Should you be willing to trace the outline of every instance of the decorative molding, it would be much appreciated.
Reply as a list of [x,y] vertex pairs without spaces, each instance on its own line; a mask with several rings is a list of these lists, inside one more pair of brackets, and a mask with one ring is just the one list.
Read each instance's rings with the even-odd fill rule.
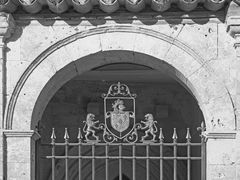
[[0,37],[3,37],[3,41],[11,36],[11,35],[14,31],[15,26],[15,22],[11,14],[6,13],[2,12],[0,12]]
[[37,132],[33,130],[26,131],[22,131],[8,130],[3,130],[3,132],[4,136],[8,138],[11,137],[15,137],[24,138],[28,137],[33,139],[35,141],[41,138],[40,134]]
[[[129,33],[134,33],[146,35],[154,38],[159,39],[176,46],[194,58],[198,63],[203,65],[205,61],[204,60],[196,51],[187,45],[178,40],[166,35],[156,31],[149,29],[139,27],[122,25],[117,25],[119,26],[106,26],[94,28],[75,34],[64,39],[59,41],[51,46],[39,55],[27,68],[20,78],[16,85],[10,98],[6,114],[4,121],[4,125],[5,129],[10,129],[12,128],[14,109],[15,111],[15,106],[18,99],[20,93],[27,80],[33,71],[51,54],[60,48],[80,39],[99,34],[110,33],[120,32]],[[214,71],[212,69],[209,65],[204,65],[205,70],[210,74]]]
[[236,132],[206,132],[206,137],[209,139],[236,139]]
[[227,31],[235,40],[234,46],[236,50],[237,57],[240,57],[240,7],[237,3],[232,1],[229,6],[226,17],[227,29]]

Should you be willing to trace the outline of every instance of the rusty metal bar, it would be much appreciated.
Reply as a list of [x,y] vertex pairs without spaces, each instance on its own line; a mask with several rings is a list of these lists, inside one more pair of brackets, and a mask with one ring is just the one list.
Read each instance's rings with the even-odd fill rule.
[[105,162],[105,175],[106,173],[105,177],[106,175],[106,180],[108,180],[108,173],[109,175],[108,170],[108,158],[109,160],[108,155],[108,146],[109,148],[108,144],[108,142],[105,147],[105,153],[106,157]]
[[95,180],[95,145],[93,142],[92,147],[92,180]]
[[147,144],[146,147],[146,157],[147,155],[146,164],[146,173],[147,171],[146,176],[146,180],[149,180],[149,144]]
[[133,162],[132,160],[133,166],[132,164],[133,168],[132,170],[133,172],[132,171],[133,176],[133,180],[137,179],[136,178],[136,173],[135,175],[136,171],[136,154],[135,156],[136,150],[136,146],[137,145],[133,144],[132,149],[132,156]]
[[119,147],[119,180],[122,180],[122,144],[120,144]]

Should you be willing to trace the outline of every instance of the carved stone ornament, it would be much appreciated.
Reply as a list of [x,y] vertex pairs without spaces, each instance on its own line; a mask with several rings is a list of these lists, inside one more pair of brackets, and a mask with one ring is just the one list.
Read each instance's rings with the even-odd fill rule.
[[4,12],[0,12],[0,35],[3,39],[4,40],[10,37],[13,32],[14,32],[15,24],[14,20],[11,14],[6,13]]
[[229,6],[226,17],[227,27],[227,31],[235,40],[234,47],[236,48],[236,52],[238,57],[240,56],[240,7],[236,2],[232,1]]

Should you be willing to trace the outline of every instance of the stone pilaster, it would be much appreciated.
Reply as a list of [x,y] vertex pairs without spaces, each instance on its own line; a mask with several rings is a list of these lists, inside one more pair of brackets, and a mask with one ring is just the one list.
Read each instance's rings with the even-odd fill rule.
[[35,179],[35,146],[36,140],[40,139],[40,135],[36,132],[32,130],[27,131],[23,131],[5,130],[3,133],[5,138],[5,142],[7,145],[6,162],[5,171],[7,172],[4,180],[9,180],[13,179],[20,180],[31,180]]
[[4,165],[4,148],[3,143],[4,145],[3,139],[3,135],[2,131],[3,129],[3,125],[4,113],[6,105],[6,39],[8,39],[11,35],[14,29],[14,21],[11,15],[3,12],[0,12],[0,77],[1,81],[0,86],[0,92],[1,96],[0,101],[1,108],[0,109],[0,180],[6,179],[5,175],[4,174],[5,170]]
[[[227,28],[228,33],[234,38],[234,46],[236,50],[236,58],[233,62],[232,60],[232,65],[233,69],[231,70],[233,75],[232,79],[234,90],[232,95],[234,103],[236,116],[237,120],[237,134],[235,144],[235,148],[233,143],[232,145],[235,149],[231,151],[229,147],[228,151],[229,149],[229,154],[234,154],[235,151],[235,160],[234,157],[228,156],[228,158],[224,158],[229,160],[225,162],[228,162],[227,167],[225,163],[224,165],[224,169],[227,169],[228,166],[235,166],[235,171],[233,171],[233,173],[237,172],[236,175],[236,179],[239,179],[240,175],[238,172],[240,171],[240,163],[238,153],[239,155],[240,149],[240,145],[239,147],[240,141],[240,5],[239,7],[240,1],[236,0],[231,2],[228,10],[226,18]],[[224,146],[231,147],[231,144],[227,145],[225,142]],[[231,141],[228,142],[231,143]]]
[[0,103],[2,107],[0,110],[1,114],[1,122],[0,127],[3,127],[3,122],[4,112],[6,104],[6,39],[8,39],[10,37],[14,30],[15,25],[14,20],[11,14],[3,13],[5,12],[0,12],[0,64],[1,62],[0,68],[0,72],[3,72],[0,74],[1,80],[1,86],[0,90],[2,97],[0,101]]

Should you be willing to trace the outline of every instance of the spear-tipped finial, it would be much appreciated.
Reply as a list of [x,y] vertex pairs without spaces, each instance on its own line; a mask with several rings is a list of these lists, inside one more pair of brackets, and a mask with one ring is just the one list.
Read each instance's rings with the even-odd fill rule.
[[178,137],[177,134],[176,128],[174,128],[174,130],[172,138],[175,142],[176,141]]
[[65,132],[64,137],[65,141],[68,141],[69,137],[67,128],[65,128]]
[[55,142],[56,137],[55,132],[55,128],[52,128],[52,132],[51,137],[52,142]]
[[83,138],[81,131],[81,128],[77,128],[79,129],[77,138],[79,142],[81,142]]
[[187,128],[187,132],[186,137],[187,142],[190,142],[191,140],[190,130],[191,129]]
[[160,128],[159,137],[160,142],[163,142],[164,138],[163,132],[162,128]]

